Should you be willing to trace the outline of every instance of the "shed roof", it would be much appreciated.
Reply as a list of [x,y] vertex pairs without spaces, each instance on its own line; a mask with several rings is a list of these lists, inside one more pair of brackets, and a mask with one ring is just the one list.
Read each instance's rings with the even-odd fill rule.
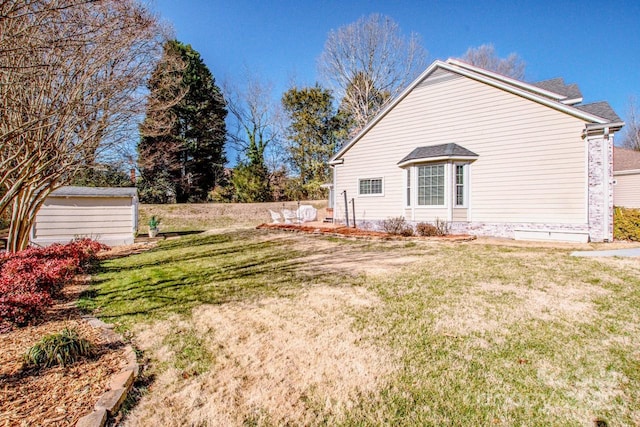
[[640,170],[640,151],[633,150],[616,147],[614,147],[614,158],[613,163],[614,171],[636,170]]
[[434,158],[462,158],[479,157],[477,154],[455,143],[449,143],[445,144],[442,144],[430,146],[418,147],[402,159],[398,164],[406,163],[412,161],[433,159]]
[[64,186],[53,191],[50,195],[50,197],[105,197],[109,198],[122,197],[133,197],[137,196],[137,189],[134,187],[91,187],[69,186]]

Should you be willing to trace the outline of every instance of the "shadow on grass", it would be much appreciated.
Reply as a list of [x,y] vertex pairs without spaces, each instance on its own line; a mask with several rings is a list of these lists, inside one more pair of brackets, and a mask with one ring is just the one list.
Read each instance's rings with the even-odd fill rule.
[[[174,313],[184,313],[201,304],[219,304],[261,297],[286,294],[290,290],[311,283],[331,283],[336,281],[336,274],[322,269],[322,259],[309,263],[305,258],[308,252],[292,249],[289,243],[280,239],[260,241],[255,238],[265,234],[260,231],[250,231],[191,237],[174,241],[163,242],[154,250],[126,258],[111,260],[103,264],[94,278],[91,291],[82,296],[80,306],[88,310],[96,310],[99,317],[113,321],[128,321],[142,318],[162,316]],[[326,258],[330,259],[331,253],[327,251]]]

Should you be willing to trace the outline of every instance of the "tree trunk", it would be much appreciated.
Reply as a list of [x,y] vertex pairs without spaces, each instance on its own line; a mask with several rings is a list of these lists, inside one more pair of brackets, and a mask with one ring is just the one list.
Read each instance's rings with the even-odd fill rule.
[[15,199],[14,199],[7,243],[7,252],[16,252],[27,248],[30,241],[30,232],[35,220],[36,214],[46,198],[51,192],[53,188],[49,187],[42,189],[35,189],[30,187],[21,190]]

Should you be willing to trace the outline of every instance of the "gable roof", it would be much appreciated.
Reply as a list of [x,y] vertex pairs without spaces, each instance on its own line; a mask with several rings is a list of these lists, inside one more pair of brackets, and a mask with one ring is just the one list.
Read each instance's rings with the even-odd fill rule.
[[133,197],[137,196],[137,189],[134,187],[92,187],[70,186],[63,186],[53,191],[49,196],[52,197]]
[[479,156],[471,151],[455,143],[449,143],[447,144],[442,144],[430,146],[418,147],[398,162],[398,165],[402,165],[412,163],[416,161],[431,159],[463,159],[476,158]]
[[[582,106],[587,108],[581,109],[561,101],[570,99],[564,94],[558,94],[546,88],[527,83],[464,63],[455,59],[449,59],[446,62],[437,59],[399,95],[385,107],[362,129],[330,159],[329,164],[333,165],[342,163],[340,158],[390,111],[410,93],[417,86],[425,79],[438,70],[445,70],[498,88],[581,119],[589,124],[610,126],[617,130],[624,125],[609,105],[609,111],[603,106],[596,107]],[[575,89],[579,91],[576,85],[565,85],[562,79],[563,91],[569,93],[575,93]],[[591,110],[610,116],[603,117],[589,110]],[[561,85],[557,82],[552,84],[557,89]],[[552,86],[547,83],[541,86]]]
[[614,172],[620,171],[631,170],[640,170],[640,151],[633,150],[616,147],[614,147],[614,151],[613,166]]

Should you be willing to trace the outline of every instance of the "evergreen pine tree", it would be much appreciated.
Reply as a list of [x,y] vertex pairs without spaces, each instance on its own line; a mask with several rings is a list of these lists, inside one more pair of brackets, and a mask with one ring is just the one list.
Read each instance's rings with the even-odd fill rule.
[[[139,164],[141,174],[140,191],[142,200],[155,203],[199,201],[205,201],[209,191],[215,187],[217,177],[221,177],[226,159],[224,148],[226,132],[225,118],[227,114],[225,100],[211,73],[202,60],[199,53],[190,46],[175,40],[166,42],[163,57],[149,82],[150,98],[158,102],[150,102],[145,120],[141,125],[142,137],[138,146]],[[168,74],[174,74],[178,84],[166,84]],[[165,108],[153,108],[164,101],[170,105]],[[184,67],[170,67],[177,62],[183,63]]]

